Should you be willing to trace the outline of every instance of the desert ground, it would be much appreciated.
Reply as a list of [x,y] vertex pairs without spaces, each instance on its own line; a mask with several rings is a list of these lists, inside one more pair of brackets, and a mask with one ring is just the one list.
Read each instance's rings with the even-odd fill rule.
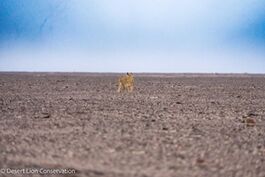
[[[34,176],[121,177],[265,177],[265,75],[233,74],[135,74],[135,90],[131,93],[117,93],[117,79],[123,74],[77,73],[15,73],[1,72],[0,80],[0,176]],[[32,170],[44,169],[48,170],[65,169],[74,171],[75,173],[44,174],[39,172],[25,173],[18,171],[23,169]]]

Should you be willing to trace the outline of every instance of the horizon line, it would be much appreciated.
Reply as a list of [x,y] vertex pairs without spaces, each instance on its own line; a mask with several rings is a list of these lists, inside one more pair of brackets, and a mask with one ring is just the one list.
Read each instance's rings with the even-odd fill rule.
[[[147,75],[151,74],[158,75],[162,74],[169,75],[192,75],[196,74],[201,75],[265,75],[265,73],[246,72],[139,72],[127,71],[137,75],[140,74],[147,74]],[[1,71],[0,69],[0,74],[13,74],[11,73],[18,74],[24,74],[22,73],[29,74],[39,74],[65,74],[63,73],[68,74],[66,73],[73,74],[124,74],[128,72],[112,72],[106,71],[102,72],[90,71],[19,71],[3,70]]]

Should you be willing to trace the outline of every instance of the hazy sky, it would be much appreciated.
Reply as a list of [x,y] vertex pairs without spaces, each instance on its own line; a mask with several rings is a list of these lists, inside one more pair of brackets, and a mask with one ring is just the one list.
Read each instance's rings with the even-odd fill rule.
[[37,0],[0,0],[0,71],[75,71],[100,72],[231,72],[265,73],[265,0],[188,0],[182,1],[170,0]]

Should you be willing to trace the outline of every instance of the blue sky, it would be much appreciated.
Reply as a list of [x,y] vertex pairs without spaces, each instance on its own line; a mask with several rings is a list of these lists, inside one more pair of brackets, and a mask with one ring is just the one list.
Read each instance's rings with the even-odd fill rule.
[[51,71],[116,72],[204,72],[265,73],[265,0],[188,0],[184,1],[168,0],[56,0],[1,0],[0,5],[0,71]]

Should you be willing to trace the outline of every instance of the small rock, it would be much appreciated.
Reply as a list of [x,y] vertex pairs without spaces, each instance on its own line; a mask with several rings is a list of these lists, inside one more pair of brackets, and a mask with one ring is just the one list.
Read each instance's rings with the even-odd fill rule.
[[169,129],[166,127],[164,127],[161,129],[167,131]]
[[150,99],[158,99],[158,97],[156,96],[151,96]]
[[64,82],[66,80],[56,80],[56,82]]
[[245,123],[248,127],[252,127],[255,126],[256,122],[256,120],[250,117],[246,118],[244,121],[243,119],[243,123]]
[[196,161],[196,163],[201,165],[205,163],[205,160],[201,158],[198,158]]
[[249,112],[248,114],[247,112],[247,116],[252,117],[257,116],[259,115],[253,112]]
[[164,106],[163,110],[166,111],[169,109],[165,107]]
[[50,113],[42,113],[41,118],[50,118],[51,114],[50,116]]

